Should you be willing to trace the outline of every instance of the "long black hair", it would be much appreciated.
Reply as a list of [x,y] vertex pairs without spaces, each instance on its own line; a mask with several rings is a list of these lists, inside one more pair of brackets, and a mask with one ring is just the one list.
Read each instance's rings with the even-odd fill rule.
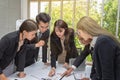
[[65,47],[66,50],[70,50],[69,43],[70,38],[69,40],[70,36],[69,31],[70,33],[68,26],[68,25],[64,20],[60,19],[59,18],[56,22],[55,20],[54,27],[52,34],[53,35],[58,37],[55,32],[55,28],[57,27],[58,29],[63,28],[65,29],[65,34],[64,32],[65,39],[64,43]]

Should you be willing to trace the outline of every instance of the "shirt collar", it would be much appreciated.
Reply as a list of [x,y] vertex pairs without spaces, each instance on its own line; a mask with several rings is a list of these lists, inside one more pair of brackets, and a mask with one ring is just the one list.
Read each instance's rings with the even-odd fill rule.
[[93,49],[95,45],[98,37],[93,37],[93,38],[90,44],[90,47],[93,47]]

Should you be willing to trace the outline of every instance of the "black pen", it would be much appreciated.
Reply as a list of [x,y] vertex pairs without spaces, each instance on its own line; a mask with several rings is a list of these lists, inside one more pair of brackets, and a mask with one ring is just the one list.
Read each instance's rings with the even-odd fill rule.
[[62,80],[63,78],[66,74],[65,74],[58,80]]

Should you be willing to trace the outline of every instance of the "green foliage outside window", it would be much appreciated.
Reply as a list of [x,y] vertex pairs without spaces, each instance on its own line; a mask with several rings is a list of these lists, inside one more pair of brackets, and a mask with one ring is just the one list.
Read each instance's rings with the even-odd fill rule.
[[[101,27],[103,27],[114,34],[115,34],[115,31],[116,27],[115,29],[116,24],[117,10],[118,3],[117,0],[105,0],[104,5],[104,14],[101,14],[101,13],[97,11],[96,5],[97,5],[96,1],[91,2],[89,6],[89,16],[95,19],[100,25],[101,19],[101,15],[105,15],[102,17],[104,17],[103,19],[104,21],[104,25]],[[75,15],[75,19],[73,21],[73,3],[72,1],[68,1],[62,4],[64,5],[63,8],[63,14],[62,19],[66,21],[68,23],[69,27],[74,28],[76,32],[76,25],[80,18],[84,16],[86,16],[86,10],[85,5],[79,5],[81,4],[80,2],[84,0],[77,0],[76,5]],[[61,5],[59,4],[54,6],[54,4],[52,4],[52,8],[51,15],[52,19],[51,22],[50,30],[52,33],[54,22],[58,19],[60,19],[60,7]],[[75,38],[75,43],[77,48],[79,49],[83,49],[85,47],[81,45],[78,38],[76,36]],[[88,61],[92,61],[90,56],[90,54],[87,58]],[[47,6],[45,11],[48,12],[48,8],[49,9]],[[120,33],[119,31],[119,35],[120,37]],[[120,28],[120,25],[119,26]]]
[[[104,11],[104,26],[103,27],[113,34],[115,35],[116,29],[117,15],[118,4],[118,0],[105,0]],[[119,38],[120,36],[120,25],[119,26]],[[120,24],[120,20],[119,23]]]

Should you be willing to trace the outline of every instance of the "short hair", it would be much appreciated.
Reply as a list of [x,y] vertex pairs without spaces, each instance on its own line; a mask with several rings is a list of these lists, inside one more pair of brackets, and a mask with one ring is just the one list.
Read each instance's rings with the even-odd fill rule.
[[21,25],[19,29],[20,32],[23,32],[25,30],[28,32],[34,31],[38,29],[38,27],[35,21],[31,20],[32,19],[28,19],[24,21]]
[[36,17],[37,24],[38,23],[41,21],[45,23],[49,22],[47,23],[49,23],[51,19],[51,17],[47,14],[43,12],[44,13],[39,13]]

